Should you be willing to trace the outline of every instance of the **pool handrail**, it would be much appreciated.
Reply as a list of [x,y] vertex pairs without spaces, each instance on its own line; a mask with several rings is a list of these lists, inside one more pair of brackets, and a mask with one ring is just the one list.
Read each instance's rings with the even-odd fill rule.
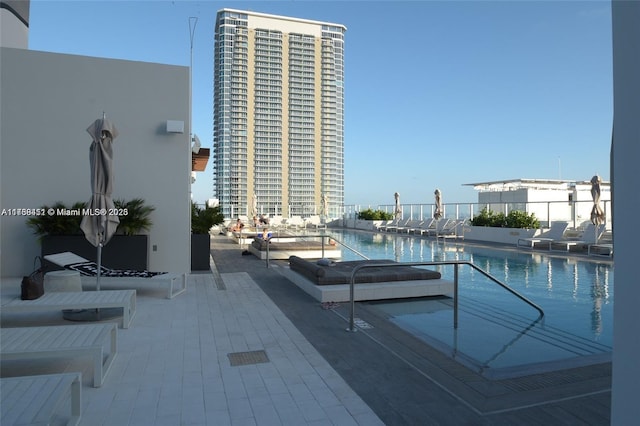
[[[321,238],[321,254],[324,259],[325,255],[325,239],[332,240],[341,246],[347,249],[365,260],[370,260],[370,258],[331,235],[326,234],[322,233],[318,234],[305,234],[293,232],[289,231],[288,234],[293,237],[299,238],[303,240],[314,238]],[[269,268],[270,260],[269,246],[267,243],[265,263],[267,268]],[[280,235],[274,234],[278,237]]]
[[347,331],[356,332],[355,323],[355,276],[362,269],[374,267],[411,266],[425,266],[454,265],[454,295],[453,299],[454,311],[454,329],[458,329],[458,271],[459,265],[467,265],[476,270],[538,311],[539,315],[538,319],[542,319],[544,315],[542,308],[533,302],[476,265],[469,261],[463,260],[455,260],[450,261],[412,262],[397,262],[366,264],[366,263],[355,266],[351,274],[350,281],[350,312],[349,327]]

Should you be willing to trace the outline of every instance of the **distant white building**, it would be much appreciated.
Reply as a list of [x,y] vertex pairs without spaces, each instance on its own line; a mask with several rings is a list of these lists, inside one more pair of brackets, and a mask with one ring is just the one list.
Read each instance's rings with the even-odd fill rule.
[[[573,226],[578,226],[584,222],[590,220],[593,203],[591,192],[592,185],[590,181],[582,181],[539,179],[513,179],[498,181],[473,183],[465,184],[479,191],[478,196],[478,203],[481,208],[486,207],[492,211],[508,213],[513,210],[525,211],[530,214],[534,214],[543,224],[553,221],[565,220],[571,222]],[[609,230],[611,218],[611,183],[602,181],[600,185],[600,205],[604,209]]]

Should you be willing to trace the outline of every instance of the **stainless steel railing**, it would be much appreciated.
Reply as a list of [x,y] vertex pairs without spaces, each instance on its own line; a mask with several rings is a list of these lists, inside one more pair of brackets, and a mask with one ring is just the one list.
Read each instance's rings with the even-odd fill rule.
[[[334,236],[322,233],[318,234],[302,234],[293,232],[290,230],[288,230],[288,236],[294,237],[301,240],[318,239],[318,237],[321,241],[321,255],[324,259],[325,255],[325,241],[335,241],[335,243],[348,250],[365,260],[369,260],[369,258],[365,255],[352,247],[351,247]],[[269,256],[270,258],[269,249],[270,245],[268,243],[267,246],[265,256],[265,262],[267,269],[269,266]],[[278,236],[278,238],[287,237],[283,235],[282,236]]]
[[363,269],[373,267],[410,266],[426,266],[449,265],[454,265],[454,289],[453,302],[454,314],[453,323],[454,329],[458,329],[458,287],[459,289],[458,271],[460,265],[467,265],[471,267],[538,311],[539,315],[538,319],[544,318],[544,312],[541,307],[497,279],[471,262],[467,261],[456,260],[456,261],[418,262],[396,262],[368,264],[365,263],[354,267],[350,279],[350,312],[349,327],[347,331],[355,332],[355,278],[358,272]]

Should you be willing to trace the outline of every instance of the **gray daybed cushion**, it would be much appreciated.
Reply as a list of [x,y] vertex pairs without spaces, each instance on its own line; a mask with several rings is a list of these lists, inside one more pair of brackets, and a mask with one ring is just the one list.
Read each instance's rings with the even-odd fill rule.
[[[317,262],[311,262],[296,256],[291,256],[289,259],[290,269],[299,273],[318,285],[346,284],[350,283],[351,275],[355,266],[365,263],[367,264],[396,263],[390,260],[371,260],[355,261],[335,262],[326,266],[317,264]],[[439,272],[416,267],[401,265],[396,266],[376,267],[368,267],[360,270],[355,277],[355,283],[370,283],[400,281],[423,280],[440,279],[441,275]]]
[[[320,242],[308,241],[268,241],[255,237],[251,244],[254,248],[260,251],[266,251],[269,244],[269,251],[286,250],[292,251],[293,250],[301,251],[312,250],[320,250],[322,246]],[[334,248],[326,246],[324,250],[331,250]]]

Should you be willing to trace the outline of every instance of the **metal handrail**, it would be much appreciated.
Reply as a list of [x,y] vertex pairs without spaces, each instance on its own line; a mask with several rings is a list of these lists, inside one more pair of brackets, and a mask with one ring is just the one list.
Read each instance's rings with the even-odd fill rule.
[[454,329],[458,329],[458,271],[459,265],[468,265],[479,272],[535,309],[540,313],[538,319],[544,318],[544,312],[541,307],[514,290],[471,262],[462,260],[454,261],[420,262],[409,262],[405,263],[397,262],[366,264],[355,265],[350,278],[350,314],[349,327],[347,331],[355,332],[355,276],[362,269],[374,267],[409,266],[426,266],[449,265],[454,265],[454,295],[453,299],[454,313]]
[[[371,259],[360,252],[341,241],[333,236],[326,234],[302,234],[291,232],[291,236],[298,238],[305,239],[316,238],[321,238],[321,249],[322,257],[325,258],[325,238],[330,240],[334,240],[336,243],[352,252],[365,260],[369,260]],[[265,262],[267,269],[269,266],[269,245],[267,245]]]

